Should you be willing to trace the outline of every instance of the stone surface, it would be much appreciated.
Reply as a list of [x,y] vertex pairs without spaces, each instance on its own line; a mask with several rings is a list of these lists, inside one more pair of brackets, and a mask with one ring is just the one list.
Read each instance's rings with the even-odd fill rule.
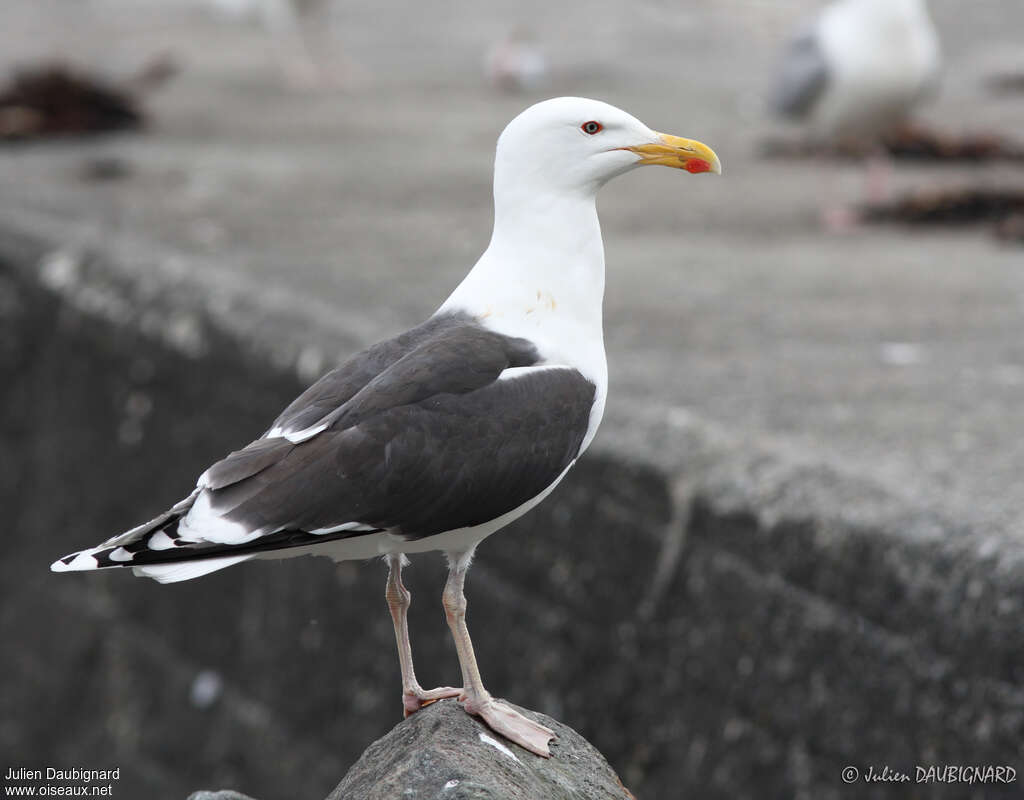
[[224,790],[212,791],[203,790],[192,793],[186,800],[255,800],[253,798],[231,790]]
[[633,800],[631,795],[600,753],[574,730],[542,714],[515,707],[557,734],[550,759],[539,757],[497,736],[477,719],[465,713],[454,700],[436,702],[404,721],[371,745],[330,795],[327,800],[389,800],[400,797],[415,800]]

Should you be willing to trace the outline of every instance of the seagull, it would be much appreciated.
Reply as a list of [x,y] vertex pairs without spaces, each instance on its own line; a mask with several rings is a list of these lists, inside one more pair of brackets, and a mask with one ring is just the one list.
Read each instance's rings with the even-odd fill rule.
[[879,136],[904,120],[937,83],[940,61],[939,41],[924,0],[837,0],[826,7],[790,41],[784,56],[774,103],[777,113],[806,123],[812,135],[821,138]]
[[[867,200],[873,205],[886,200],[892,167],[882,138],[897,128],[937,84],[940,62],[938,39],[924,0],[835,0],[792,39],[785,53],[774,99],[776,113],[803,123],[812,142],[850,143],[867,156],[865,175]],[[821,219],[827,231],[845,232],[857,224],[857,212],[828,202],[821,208]]]
[[[383,557],[389,565],[386,592],[398,648],[405,716],[440,698],[454,697],[498,734],[544,757],[554,733],[493,698],[483,686],[466,623],[465,577],[477,544],[546,499],[592,442],[604,411],[608,383],[602,324],[604,257],[595,194],[608,180],[642,165],[665,165],[693,173],[722,172],[717,154],[699,141],[658,133],[624,111],[600,101],[565,96],[532,105],[513,120],[498,138],[494,170],[494,226],[490,243],[469,274],[426,322],[358,353],[321,378],[284,409],[264,435],[206,469],[192,493],[158,517],[87,550],[64,556],[50,567],[56,572],[122,567],[164,583],[190,579],[252,559],[318,554],[340,561]],[[423,690],[415,677],[407,620],[411,597],[400,576],[408,554],[443,551],[450,567],[441,599],[460,662],[463,686]]]

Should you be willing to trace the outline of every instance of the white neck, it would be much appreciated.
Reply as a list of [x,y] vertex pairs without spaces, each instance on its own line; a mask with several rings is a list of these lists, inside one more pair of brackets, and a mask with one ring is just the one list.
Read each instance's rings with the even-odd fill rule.
[[553,188],[538,175],[508,175],[497,163],[495,178],[495,223],[490,244],[473,269],[441,307],[440,311],[466,311],[493,330],[533,340],[546,362],[572,365],[603,387],[606,381],[602,324],[602,307],[604,287],[604,254],[595,201],[596,186],[574,191],[563,187]]
[[603,343],[602,308],[604,285],[604,254],[593,189],[583,192],[552,190],[529,193],[529,180],[500,181],[501,170],[495,170],[495,223],[490,244],[472,270],[438,310],[468,312],[487,328],[503,334],[528,339],[535,344],[543,363],[573,367],[595,385],[595,397],[588,430],[581,445],[581,452],[590,445],[603,415],[607,393],[607,365]]

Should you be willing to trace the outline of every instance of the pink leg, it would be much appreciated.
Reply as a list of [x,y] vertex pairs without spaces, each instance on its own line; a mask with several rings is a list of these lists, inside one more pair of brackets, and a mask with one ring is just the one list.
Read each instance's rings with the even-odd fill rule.
[[[864,182],[864,199],[869,206],[877,206],[889,201],[891,181],[893,173],[892,159],[880,144],[876,144],[866,158],[866,165],[863,170]],[[861,221],[858,209],[848,206],[830,205],[823,210],[821,216],[823,225],[827,232],[834,234],[846,234],[858,228]]]
[[825,177],[822,183],[822,202],[818,212],[821,227],[825,232],[833,235],[850,233],[858,227],[859,221],[857,210],[852,206],[841,199],[842,191],[841,180],[843,168],[828,160],[827,156],[821,160],[821,174]]
[[865,173],[865,192],[867,201],[873,205],[878,205],[888,201],[890,196],[891,180],[894,172],[892,158],[879,144],[868,157]]
[[467,605],[463,590],[468,559],[449,554],[449,575],[443,594],[443,603],[458,655],[463,675],[464,688],[460,699],[468,713],[480,716],[492,730],[537,755],[549,757],[548,741],[556,737],[551,730],[525,717],[507,705],[494,700],[483,686],[465,619]]
[[411,602],[411,595],[401,581],[401,572],[404,556],[397,554],[388,556],[389,573],[387,583],[386,596],[393,621],[399,654],[402,681],[404,716],[407,717],[424,706],[439,699],[458,696],[462,690],[452,687],[443,687],[425,691],[417,682],[414,671],[407,621],[407,612]]

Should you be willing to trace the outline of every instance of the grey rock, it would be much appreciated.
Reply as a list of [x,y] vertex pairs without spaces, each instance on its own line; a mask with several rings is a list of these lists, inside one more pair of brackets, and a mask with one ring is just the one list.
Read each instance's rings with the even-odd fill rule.
[[255,800],[248,796],[232,790],[221,790],[215,791],[201,790],[190,794],[187,800]]
[[541,758],[493,733],[478,719],[464,712],[455,700],[446,700],[430,705],[395,727],[392,731],[371,745],[326,800],[391,800],[396,797],[423,800],[628,800],[633,797],[601,754],[573,729],[542,714],[515,706],[521,712],[552,729],[558,737],[550,744],[551,758]]

